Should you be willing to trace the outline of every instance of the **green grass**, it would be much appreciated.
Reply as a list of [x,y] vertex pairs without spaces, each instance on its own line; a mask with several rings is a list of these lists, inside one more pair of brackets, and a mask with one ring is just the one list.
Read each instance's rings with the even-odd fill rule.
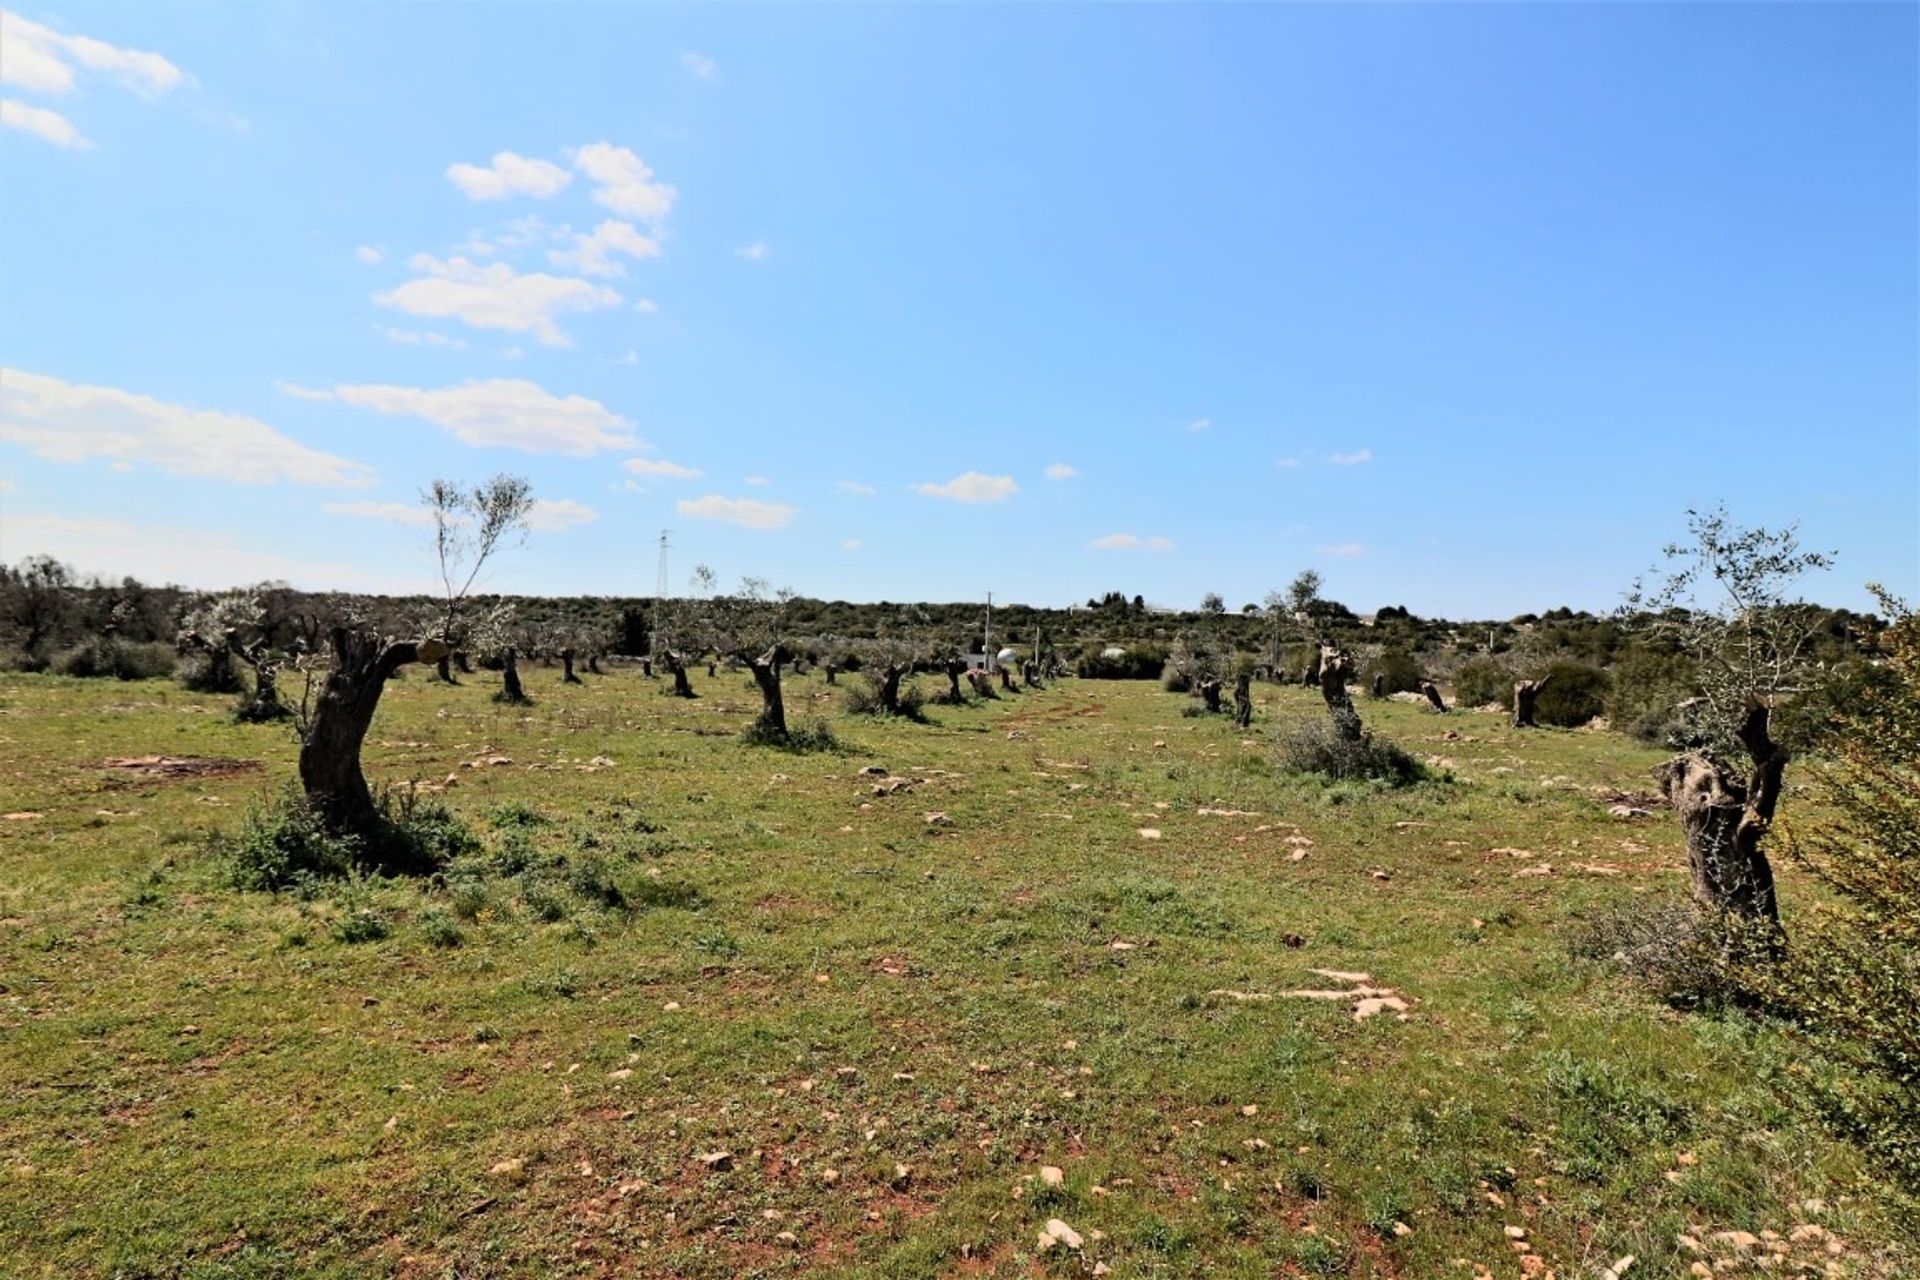
[[[1456,1276],[1521,1274],[1508,1225],[1563,1278],[1634,1253],[1638,1277],[1684,1276],[1695,1259],[1676,1236],[1790,1230],[1811,1217],[1845,1241],[1839,1256],[1796,1242],[1780,1274],[1837,1260],[1846,1275],[1900,1275],[1884,1191],[1769,1084],[1790,1045],[1739,1016],[1677,1015],[1567,950],[1585,915],[1684,888],[1682,845],[1669,821],[1608,817],[1600,790],[1645,790],[1656,755],[1606,733],[1508,730],[1500,718],[1363,702],[1367,723],[1450,778],[1398,790],[1279,774],[1272,740],[1284,720],[1321,714],[1310,691],[1260,687],[1254,731],[1191,717],[1154,683],[1069,682],[904,723],[844,716],[818,677],[790,681],[789,714],[822,716],[840,749],[793,753],[742,742],[758,703],[746,675],[705,682],[690,703],[628,672],[563,687],[556,671],[528,668],[533,708],[495,706],[489,682],[390,685],[367,746],[375,784],[432,783],[480,841],[433,881],[304,881],[278,894],[238,890],[218,842],[290,782],[295,744],[285,727],[234,725],[225,702],[160,683],[0,677],[0,810],[40,813],[0,824],[0,1274],[26,1276],[1081,1275],[1101,1261],[1117,1276]],[[1364,970],[1411,1001],[1409,1016],[1355,1021],[1344,1002],[1255,997],[1330,985],[1312,969]],[[103,758],[165,753],[260,761],[257,773],[159,783],[101,771]],[[1086,1238],[1082,1256],[1035,1244],[1055,1216]],[[875,763],[923,782],[883,797],[859,770]],[[1807,888],[1783,874],[1786,912]]]

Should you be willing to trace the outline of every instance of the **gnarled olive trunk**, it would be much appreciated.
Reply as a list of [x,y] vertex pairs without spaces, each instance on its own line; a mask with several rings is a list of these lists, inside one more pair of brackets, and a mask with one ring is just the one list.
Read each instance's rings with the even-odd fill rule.
[[248,659],[254,674],[254,685],[251,695],[242,701],[236,713],[238,719],[251,723],[259,723],[289,718],[293,713],[281,699],[278,691],[276,671],[273,663],[263,658],[259,660]]
[[950,704],[958,705],[965,701],[960,684],[961,675],[967,670],[965,663],[957,658],[951,658],[943,665],[949,681],[948,700]]
[[1420,691],[1426,698],[1435,711],[1441,713],[1446,713],[1448,709],[1437,686],[1432,681],[1421,681],[1420,686]]
[[1331,646],[1326,646],[1317,661],[1319,686],[1338,737],[1347,741],[1359,741],[1364,735],[1362,722],[1346,685],[1355,673],[1351,659]]
[[599,664],[600,656],[597,652],[588,655],[586,663],[587,669],[590,673],[598,675],[604,674]]
[[1244,729],[1249,728],[1253,709],[1251,694],[1251,674],[1242,674],[1236,677],[1234,696],[1235,709],[1234,724],[1239,728]]
[[443,655],[437,662],[435,668],[436,679],[449,685],[455,683],[450,666],[450,655]]
[[825,664],[824,670],[825,674],[825,683],[829,685],[833,685],[837,683],[837,679],[838,667],[836,663],[829,661]]
[[1693,895],[1703,908],[1779,924],[1773,874],[1761,845],[1770,828],[1790,754],[1769,737],[1770,709],[1755,699],[1736,735],[1749,756],[1749,773],[1743,779],[1730,764],[1702,751],[1681,755],[1656,768],[1653,775],[1678,816],[1687,840]]
[[1017,687],[1013,683],[1011,671],[1008,667],[1002,666],[997,669],[1000,677],[1000,686],[1003,690],[1012,691]]
[[882,667],[874,681],[880,705],[887,715],[897,715],[901,712],[900,695],[901,682],[910,669],[906,664],[890,664]]
[[470,663],[469,655],[463,650],[454,650],[451,656],[454,666],[462,674],[473,674],[473,669]]
[[694,698],[695,694],[688,678],[685,664],[676,653],[669,651],[662,656],[662,660],[673,680],[673,696],[685,698]]
[[1550,675],[1535,681],[1520,681],[1515,683],[1512,727],[1538,727],[1535,717],[1538,694],[1550,679]]
[[559,652],[563,665],[563,683],[578,684],[582,682],[574,669],[574,651],[570,648],[564,648]]
[[994,691],[992,677],[984,670],[975,668],[967,672],[968,681],[975,694],[984,699],[990,699],[997,700],[998,694]]
[[514,647],[506,647],[503,656],[503,686],[501,696],[502,700],[514,704],[521,704],[528,701],[517,668],[517,654]]
[[402,665],[419,660],[435,661],[445,649],[439,642],[388,642],[379,637],[337,626],[330,634],[332,661],[302,738],[297,767],[305,796],[330,833],[367,837],[377,833],[380,819],[361,766],[361,749],[386,682]]
[[1222,682],[1216,678],[1208,678],[1200,681],[1195,688],[1201,697],[1206,711],[1210,713],[1217,713],[1221,711]]
[[1372,677],[1370,689],[1371,695],[1374,699],[1382,699],[1385,695],[1385,684],[1386,680],[1384,674],[1377,673]]
[[762,711],[749,732],[759,737],[784,740],[788,737],[779,665],[777,647],[747,661],[749,668],[763,701]]

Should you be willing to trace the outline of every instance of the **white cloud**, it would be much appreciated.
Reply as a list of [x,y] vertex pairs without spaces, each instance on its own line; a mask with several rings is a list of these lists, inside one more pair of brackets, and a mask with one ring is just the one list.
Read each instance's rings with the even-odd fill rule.
[[71,149],[87,149],[93,145],[68,118],[53,110],[31,106],[12,99],[0,99],[0,126],[31,133],[56,146]]
[[797,512],[793,506],[745,498],[730,498],[719,495],[709,495],[696,499],[679,501],[675,506],[680,515],[694,518],[711,519],[752,529],[770,531],[785,527]]
[[1115,533],[1094,539],[1088,544],[1091,549],[1102,550],[1134,550],[1165,551],[1173,549],[1173,541],[1164,537],[1143,537],[1129,533]]
[[1201,418],[1188,423],[1184,430],[1191,432],[1199,432],[1204,431],[1210,428],[1212,424],[1209,418]]
[[157,53],[128,49],[92,38],[66,34],[7,11],[0,11],[0,81],[36,91],[63,95],[74,88],[74,65],[107,75],[144,96],[156,96],[192,80],[184,71]]
[[837,488],[840,492],[855,496],[874,496],[878,491],[871,486],[854,481],[842,480],[837,483]]
[[550,532],[563,532],[580,525],[597,521],[599,517],[597,510],[571,499],[534,499],[528,513],[528,525],[532,530]]
[[603,449],[629,449],[639,445],[630,423],[598,401],[578,395],[558,396],[525,379],[484,379],[436,389],[374,384],[337,386],[319,391],[279,384],[284,393],[307,399],[337,400],[364,409],[392,415],[418,417],[438,425],[464,443],[477,447],[507,447],[535,453],[589,456]]
[[432,331],[417,331],[388,327],[383,330],[384,335],[389,341],[403,345],[422,345],[455,350],[465,350],[468,345],[465,340]]
[[572,175],[565,169],[551,162],[521,156],[509,151],[495,153],[489,166],[456,163],[447,167],[446,176],[470,198],[480,201],[498,201],[517,194],[545,199],[554,196],[571,181]]
[[363,264],[372,265],[380,263],[384,257],[383,251],[377,247],[369,245],[361,245],[355,249],[355,258]]
[[114,577],[129,574],[146,581],[209,589],[226,589],[245,583],[282,579],[310,588],[371,590],[418,589],[421,584],[372,577],[361,564],[333,563],[288,557],[270,549],[273,541],[254,535],[168,525],[138,524],[120,520],[0,513],[0,545],[51,554],[81,571]]
[[592,233],[572,235],[572,248],[550,250],[547,255],[552,264],[571,268],[587,275],[619,277],[625,275],[625,266],[610,255],[618,253],[639,259],[657,256],[660,251],[659,241],[642,235],[631,223],[609,219],[600,223]]
[[651,314],[658,311],[658,304],[650,299],[642,298],[635,301],[633,311],[644,314]]
[[639,358],[635,350],[629,349],[625,354],[614,359],[614,362],[626,366],[637,366],[639,363]]
[[637,475],[652,476],[681,479],[699,478],[703,472],[668,461],[642,458],[629,458],[622,465],[628,471]]
[[772,483],[770,479],[763,475],[750,475],[744,478],[744,483],[751,486],[762,487],[770,485]]
[[573,164],[597,185],[593,197],[597,203],[626,217],[635,218],[657,227],[665,223],[678,193],[673,186],[654,181],[655,174],[635,152],[601,141],[571,151]]
[[1298,469],[1302,464],[1302,459],[1296,456],[1277,459],[1275,463],[1276,467],[1284,469]]
[[1364,448],[1354,452],[1331,454],[1328,459],[1329,463],[1336,465],[1355,465],[1369,463],[1372,459],[1371,450]]
[[394,502],[357,501],[353,502],[328,502],[322,504],[322,511],[331,515],[377,520],[409,525],[430,525],[433,521],[433,515],[422,506]]
[[0,440],[24,446],[43,458],[70,464],[97,457],[118,464],[147,464],[176,475],[201,476],[252,484],[287,482],[323,486],[361,486],[373,483],[375,473],[367,466],[299,444],[261,421],[244,415],[196,409],[113,388],[71,383],[7,368],[0,371]]
[[1367,549],[1362,543],[1343,543],[1319,547],[1318,551],[1322,554],[1335,557],[1348,558],[1363,556],[1367,553]]
[[841,548],[845,550],[852,551],[861,549],[864,545],[861,539],[855,538],[844,539],[840,544]]
[[1058,462],[1048,466],[1044,473],[1049,480],[1062,480],[1074,478],[1079,475],[1077,469],[1068,464]]
[[740,247],[735,250],[735,255],[745,260],[758,263],[766,260],[770,254],[769,246],[764,241],[757,241]]
[[1018,486],[1010,476],[992,476],[970,470],[942,484],[925,483],[912,486],[913,490],[924,495],[965,503],[1000,503],[1019,491]]
[[716,60],[709,56],[691,50],[681,52],[680,59],[682,66],[697,79],[710,82],[717,81],[720,76],[720,68]]
[[418,254],[408,262],[417,277],[388,292],[374,295],[374,302],[415,315],[434,318],[456,318],[476,328],[532,332],[544,345],[570,346],[570,339],[558,328],[554,317],[560,313],[594,310],[619,304],[620,294],[582,279],[558,277],[542,273],[519,273],[503,261],[480,265],[458,256],[442,261],[428,254]]

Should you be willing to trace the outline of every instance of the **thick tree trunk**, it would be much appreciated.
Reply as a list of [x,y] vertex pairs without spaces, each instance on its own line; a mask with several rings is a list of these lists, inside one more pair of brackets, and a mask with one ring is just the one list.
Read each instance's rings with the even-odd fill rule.
[[1373,699],[1382,699],[1385,695],[1385,675],[1377,673],[1372,677],[1370,691]]
[[825,683],[829,685],[835,685],[837,682],[838,667],[836,663],[830,661],[825,664],[824,670],[825,674]]
[[1310,687],[1318,686],[1321,680],[1322,656],[1317,653],[1310,661],[1303,675],[1303,683]]
[[1251,693],[1251,675],[1243,674],[1236,678],[1234,694],[1235,711],[1234,716],[1234,725],[1243,730],[1250,726],[1253,708]]
[[467,652],[462,650],[455,650],[452,654],[452,658],[455,668],[462,674],[472,674],[473,670]]
[[588,671],[593,674],[600,675],[604,674],[599,664],[600,656],[598,653],[593,653],[588,656],[586,664]]
[[695,694],[688,678],[685,664],[676,653],[669,651],[663,655],[662,660],[673,680],[673,696],[685,698],[693,698]]
[[521,704],[528,702],[517,668],[517,654],[515,648],[509,647],[504,650],[503,661],[503,685],[501,697],[506,703]]
[[1743,780],[1730,765],[1700,751],[1676,757],[1654,770],[1654,776],[1679,818],[1687,840],[1693,895],[1702,908],[1770,922],[1777,930],[1779,920],[1772,869],[1761,846],[1773,819],[1790,754],[1769,737],[1770,709],[1755,700],[1737,734],[1751,761],[1749,775]]
[[710,679],[717,679],[717,662],[713,661],[708,661],[707,666],[708,674]]
[[1441,713],[1446,713],[1448,709],[1440,692],[1436,685],[1430,681],[1421,681],[1420,686],[1420,691],[1426,698],[1435,711]]
[[945,665],[945,671],[949,681],[948,702],[953,705],[962,704],[965,700],[960,684],[961,674],[966,671],[965,663],[957,659],[949,659]]
[[785,741],[788,736],[779,666],[776,648],[771,648],[764,653],[749,660],[749,667],[763,700],[763,708],[751,731],[756,736],[766,739]]
[[563,665],[563,683],[574,684],[582,683],[574,668],[574,651],[570,648],[563,648],[560,653]]
[[445,648],[439,641],[387,643],[374,636],[335,627],[331,634],[332,661],[302,740],[297,768],[306,799],[332,834],[368,838],[376,835],[381,821],[361,766],[361,749],[386,681],[404,664],[418,660],[435,661]]
[[1515,683],[1512,727],[1537,727],[1536,717],[1536,706],[1539,693],[1548,682],[1550,675],[1535,681],[1520,681]]
[[997,669],[1000,677],[1000,687],[1004,690],[1012,692],[1015,688],[1010,669],[1005,666],[1001,666]]
[[1358,741],[1363,737],[1363,728],[1360,716],[1354,706],[1347,685],[1354,673],[1352,660],[1329,645],[1324,647],[1316,663],[1319,674],[1319,686],[1337,735],[1343,740]]
[[1216,678],[1209,678],[1199,682],[1196,688],[1202,699],[1206,712],[1217,713],[1221,711],[1222,682]]
[[1040,664],[1036,661],[1029,661],[1022,664],[1022,676],[1024,685],[1031,689],[1040,689],[1042,686],[1040,678]]
[[876,683],[880,704],[884,712],[889,715],[896,715],[900,713],[900,689],[902,680],[909,668],[903,665],[890,665],[882,668]]
[[997,700],[998,694],[994,691],[992,677],[985,671],[981,669],[970,669],[967,674],[968,681],[974,692],[983,699]]
[[240,720],[251,723],[259,723],[289,718],[293,713],[280,698],[275,670],[270,661],[250,661],[254,674],[254,685],[252,693],[241,705],[237,713]]
[[641,665],[643,677],[650,680],[654,677],[653,664],[651,657],[643,657],[641,660]]
[[455,683],[450,666],[450,656],[442,656],[435,665],[436,678],[443,683],[450,684]]

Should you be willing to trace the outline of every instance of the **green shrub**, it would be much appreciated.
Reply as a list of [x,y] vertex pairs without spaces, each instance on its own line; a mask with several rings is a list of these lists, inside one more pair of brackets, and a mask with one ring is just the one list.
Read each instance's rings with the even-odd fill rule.
[[[887,714],[881,702],[879,685],[871,676],[849,684],[843,697],[843,707],[849,715],[877,716]],[[924,720],[925,692],[910,676],[902,682],[898,694],[899,716],[916,721]]]
[[464,941],[464,936],[454,916],[444,909],[436,907],[422,913],[419,922],[422,935],[430,945],[439,948],[451,948],[459,946]]
[[173,674],[177,658],[171,647],[161,643],[135,643],[107,636],[90,638],[56,656],[50,667],[55,674],[85,678],[111,678],[130,680],[164,677]]
[[389,936],[391,931],[389,923],[383,913],[371,906],[359,906],[349,910],[334,924],[332,932],[336,940],[349,945],[383,940]]
[[313,879],[348,877],[360,863],[363,850],[358,840],[329,835],[318,814],[298,791],[290,788],[275,802],[250,808],[237,835],[216,835],[212,840],[213,850],[227,865],[228,879],[237,889],[279,891]]
[[1392,743],[1364,734],[1356,739],[1339,736],[1329,721],[1310,719],[1297,722],[1282,731],[1279,741],[1280,766],[1287,772],[1316,774],[1333,780],[1372,780],[1399,787],[1425,780],[1431,775],[1419,761]]
[[[1571,728],[1581,727],[1605,713],[1607,696],[1613,683],[1607,673],[1595,667],[1573,661],[1556,661],[1549,666],[1545,674],[1548,682],[1536,697],[1536,719],[1543,725]],[[1507,704],[1512,705],[1512,690],[1509,686]]]
[[1167,650],[1163,647],[1146,644],[1127,645],[1123,654],[1110,657],[1105,654],[1105,649],[1119,646],[1103,646],[1085,653],[1075,661],[1074,670],[1076,676],[1094,679],[1124,679],[1149,680],[1158,678],[1167,661]]
[[1513,700],[1514,674],[1506,665],[1486,657],[1476,657],[1463,662],[1453,673],[1454,698],[1456,705],[1463,708],[1493,705],[1510,708]]
[[182,685],[191,691],[205,693],[240,693],[243,684],[230,657],[223,656],[216,658],[203,653],[194,653],[187,656],[178,666],[177,673]]
[[1636,648],[1623,655],[1611,669],[1612,685],[1605,710],[1614,727],[1642,741],[1670,746],[1687,745],[1690,736],[1679,705],[1699,692],[1693,663],[1682,654],[1649,648]]
[[1420,666],[1412,654],[1399,646],[1388,646],[1364,665],[1358,682],[1360,686],[1370,690],[1376,676],[1383,677],[1382,693],[1418,692],[1422,676]]
[[1165,663],[1159,677],[1161,685],[1166,691],[1176,693],[1186,693],[1192,691],[1192,681],[1188,672],[1170,661]]
[[565,899],[553,883],[543,878],[528,877],[522,880],[520,894],[522,902],[533,917],[543,922],[552,923],[565,919],[569,913]]
[[584,900],[610,910],[624,910],[628,905],[627,898],[607,861],[598,855],[579,859],[568,871],[566,879],[569,890]]

